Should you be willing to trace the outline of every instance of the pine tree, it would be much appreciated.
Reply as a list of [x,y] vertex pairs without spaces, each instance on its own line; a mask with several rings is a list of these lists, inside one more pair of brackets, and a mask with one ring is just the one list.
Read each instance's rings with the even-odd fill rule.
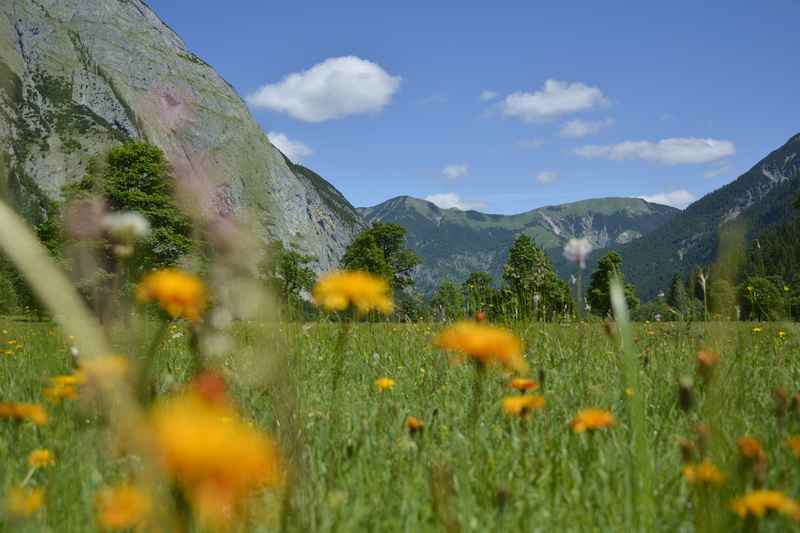
[[683,277],[677,273],[672,276],[673,277],[667,297],[667,304],[681,314],[685,314],[688,309],[688,297]]
[[611,251],[599,262],[597,268],[592,275],[587,297],[593,313],[601,316],[605,316],[609,314],[611,310],[610,291],[610,283],[613,277],[618,277],[623,283],[626,301],[629,309],[634,309],[639,305],[639,300],[635,293],[633,286],[624,282],[624,278],[622,270],[622,258],[615,252]]

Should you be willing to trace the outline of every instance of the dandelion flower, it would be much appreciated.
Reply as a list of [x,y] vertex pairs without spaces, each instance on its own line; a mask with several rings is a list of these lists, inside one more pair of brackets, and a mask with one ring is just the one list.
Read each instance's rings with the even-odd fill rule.
[[55,465],[55,459],[51,451],[47,449],[36,449],[29,454],[28,459],[28,463],[31,467],[38,468],[42,468]]
[[697,356],[697,367],[698,373],[702,375],[704,378],[708,378],[713,370],[720,363],[720,354],[710,351],[700,351]]
[[538,384],[531,379],[527,378],[515,378],[510,381],[509,387],[519,391],[525,391],[534,389],[538,388]]
[[770,512],[775,512],[793,517],[796,517],[800,511],[800,507],[796,502],[779,491],[773,490],[756,490],[750,492],[739,498],[734,500],[731,504],[731,509],[743,519],[750,517],[761,518]]
[[599,429],[611,427],[615,424],[615,418],[612,413],[606,410],[594,408],[589,408],[579,411],[576,417],[571,421],[570,425],[575,433],[581,433],[589,430],[591,431]]
[[455,324],[446,329],[433,341],[438,348],[458,353],[461,357],[470,357],[484,365],[495,363],[499,364],[507,369],[522,373],[528,371],[528,366],[522,355],[522,345],[519,339],[512,333],[505,329],[477,323],[470,321],[463,321]]
[[152,501],[150,496],[137,487],[125,485],[102,489],[96,497],[97,511],[97,521],[102,528],[113,530],[130,530],[142,525],[146,520],[152,508]]
[[520,395],[518,396],[512,396],[504,398],[502,403],[504,411],[510,415],[522,417],[535,410],[544,408],[545,400],[543,396],[537,395]]
[[720,485],[724,482],[725,477],[722,473],[713,463],[706,459],[698,464],[690,464],[685,466],[682,470],[683,477],[691,484]]
[[352,306],[361,314],[376,310],[384,314],[390,314],[394,308],[389,285],[384,279],[366,272],[355,272],[339,271],[329,273],[321,277],[313,289],[313,297],[315,304],[329,312],[342,311]]
[[140,303],[158,302],[161,308],[172,318],[184,318],[193,322],[198,322],[207,305],[206,289],[201,280],[195,275],[172,269],[165,269],[147,275],[139,284],[136,291],[137,299]]
[[8,513],[14,516],[23,518],[32,516],[37,511],[44,505],[44,490],[40,488],[15,487],[10,489],[6,497],[6,509]]
[[767,457],[760,442],[756,438],[745,436],[738,440],[737,444],[739,452],[742,458],[748,461],[755,462],[762,462],[767,460]]
[[782,330],[779,330],[777,334],[777,336],[781,339],[785,338],[786,336],[786,332]]
[[392,379],[387,377],[376,379],[375,384],[376,386],[381,393],[387,390],[391,390],[394,386],[396,382]]
[[5,402],[5,403],[0,402],[0,418],[5,418],[20,422],[28,420],[37,425],[45,425],[48,421],[48,415],[44,408],[38,404]]
[[71,385],[52,384],[52,385],[43,389],[42,393],[48,400],[56,404],[60,403],[64,400],[76,400],[78,397],[75,387]]
[[406,427],[412,435],[418,433],[424,429],[424,422],[417,418],[413,416],[409,416],[406,418],[405,425]]

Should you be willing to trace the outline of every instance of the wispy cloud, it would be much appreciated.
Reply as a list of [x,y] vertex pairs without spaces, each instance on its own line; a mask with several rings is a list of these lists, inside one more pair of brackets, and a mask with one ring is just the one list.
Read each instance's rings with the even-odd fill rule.
[[271,131],[268,134],[269,141],[292,161],[295,162],[299,162],[313,154],[313,150],[303,142],[288,138],[284,133]]
[[553,171],[542,171],[536,175],[536,181],[541,184],[548,184],[554,182],[559,178],[559,174]]
[[646,141],[629,141],[612,145],[589,145],[578,148],[574,151],[579,156],[591,158],[604,158],[614,160],[625,160],[636,159],[656,162],[669,165],[686,164],[698,164],[712,162],[735,154],[735,146],[733,142],[726,140],[691,138],[668,138],[656,142]]
[[577,82],[571,82],[559,81],[550,79],[546,81],[540,90],[533,92],[516,92],[509,95],[502,101],[501,108],[503,115],[518,118],[526,122],[533,122],[549,120],[563,115],[585,111],[608,104],[608,100],[600,89]]
[[473,201],[463,200],[456,192],[449,192],[447,193],[442,193],[426,196],[424,199],[444,209],[455,208],[461,210],[481,210],[486,209],[487,205],[484,201]]
[[597,121],[586,121],[578,119],[567,122],[563,124],[559,131],[559,136],[567,138],[579,138],[594,134],[610,126],[615,122],[612,118],[606,118],[605,120]]
[[398,89],[402,78],[388,74],[380,65],[354,56],[345,56],[328,59],[304,71],[290,74],[279,82],[266,85],[246,97],[246,101],[253,107],[283,112],[296,119],[309,122],[320,122],[356,114],[381,111],[390,101]]
[[469,171],[469,166],[465,163],[460,164],[451,164],[446,166],[442,171],[442,175],[447,179],[451,180],[455,180],[468,175]]
[[651,195],[640,196],[640,198],[648,202],[672,206],[681,209],[685,208],[696,200],[696,197],[690,191],[683,189]]

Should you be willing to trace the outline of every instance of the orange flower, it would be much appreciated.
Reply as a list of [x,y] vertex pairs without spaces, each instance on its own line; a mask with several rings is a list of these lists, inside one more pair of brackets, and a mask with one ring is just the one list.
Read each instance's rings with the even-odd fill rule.
[[503,399],[503,409],[507,414],[521,417],[526,415],[532,411],[543,408],[545,404],[545,400],[543,396],[537,395],[520,395],[518,396],[511,396]]
[[697,371],[703,378],[708,379],[714,369],[720,363],[720,356],[718,353],[710,351],[700,351],[697,356]]
[[321,277],[313,289],[313,297],[315,304],[329,312],[342,311],[353,305],[361,315],[375,309],[384,314],[391,314],[394,308],[389,284],[382,278],[366,272],[353,272],[339,271],[329,273]]
[[761,518],[770,512],[777,512],[795,518],[800,514],[800,507],[796,502],[779,491],[771,490],[754,490],[735,500],[731,504],[731,509],[743,519],[749,516],[757,518]]
[[391,390],[394,386],[396,382],[392,379],[387,377],[376,379],[375,384],[376,386],[381,393],[387,390]]
[[32,467],[37,468],[41,468],[54,465],[55,463],[55,459],[52,453],[47,449],[36,449],[29,454],[28,459],[28,464]]
[[715,465],[707,459],[700,463],[693,465],[686,465],[682,470],[683,477],[691,484],[720,485],[724,482],[725,477]]
[[534,389],[538,388],[538,384],[531,379],[525,378],[516,378],[512,379],[509,385],[510,387],[519,391],[525,391]]
[[156,301],[165,312],[173,318],[181,317],[194,322],[198,322],[207,305],[206,289],[201,280],[195,275],[172,269],[165,269],[146,275],[137,287],[136,295],[139,302],[144,303]]
[[44,505],[44,489],[38,488],[12,487],[6,497],[6,509],[10,515],[24,518],[32,516],[37,511]]
[[748,436],[744,436],[737,441],[739,452],[743,459],[754,462],[763,462],[767,460],[767,456],[758,440]]
[[502,365],[507,369],[521,373],[527,372],[528,366],[522,355],[522,343],[514,334],[505,329],[469,321],[463,321],[455,324],[446,329],[433,341],[438,348],[458,353],[461,357],[470,357],[484,365],[495,363]]
[[0,418],[7,418],[16,421],[21,421],[28,420],[37,425],[45,425],[48,421],[48,417],[47,413],[41,405],[37,404],[21,403],[6,402],[0,404]]
[[594,408],[589,408],[579,411],[576,417],[571,421],[570,425],[575,433],[581,433],[588,430],[592,431],[598,429],[612,427],[615,423],[615,418],[612,413],[606,410]]
[[405,422],[406,427],[412,435],[423,430],[424,428],[424,422],[413,416],[408,416]]
[[76,400],[78,397],[77,392],[74,386],[70,385],[52,384],[51,386],[44,388],[42,392],[45,397],[46,398],[53,403],[58,404],[65,400]]
[[129,530],[141,526],[146,520],[152,509],[152,501],[149,495],[138,488],[127,485],[122,485],[103,489],[98,493],[96,500],[97,504],[97,520],[101,527],[113,530]]

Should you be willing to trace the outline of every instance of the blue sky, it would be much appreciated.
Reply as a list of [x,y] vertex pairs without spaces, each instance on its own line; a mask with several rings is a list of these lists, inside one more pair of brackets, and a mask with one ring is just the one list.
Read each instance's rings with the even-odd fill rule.
[[273,139],[340,189],[355,206],[372,205],[400,194],[432,198],[444,206],[476,207],[486,212],[515,213],[546,205],[602,196],[654,196],[679,206],[731,181],[800,130],[800,70],[798,66],[796,21],[800,15],[800,0],[629,2],[620,1],[467,3],[463,2],[303,2],[148,0],[157,13],[248,100],[254,116]]

